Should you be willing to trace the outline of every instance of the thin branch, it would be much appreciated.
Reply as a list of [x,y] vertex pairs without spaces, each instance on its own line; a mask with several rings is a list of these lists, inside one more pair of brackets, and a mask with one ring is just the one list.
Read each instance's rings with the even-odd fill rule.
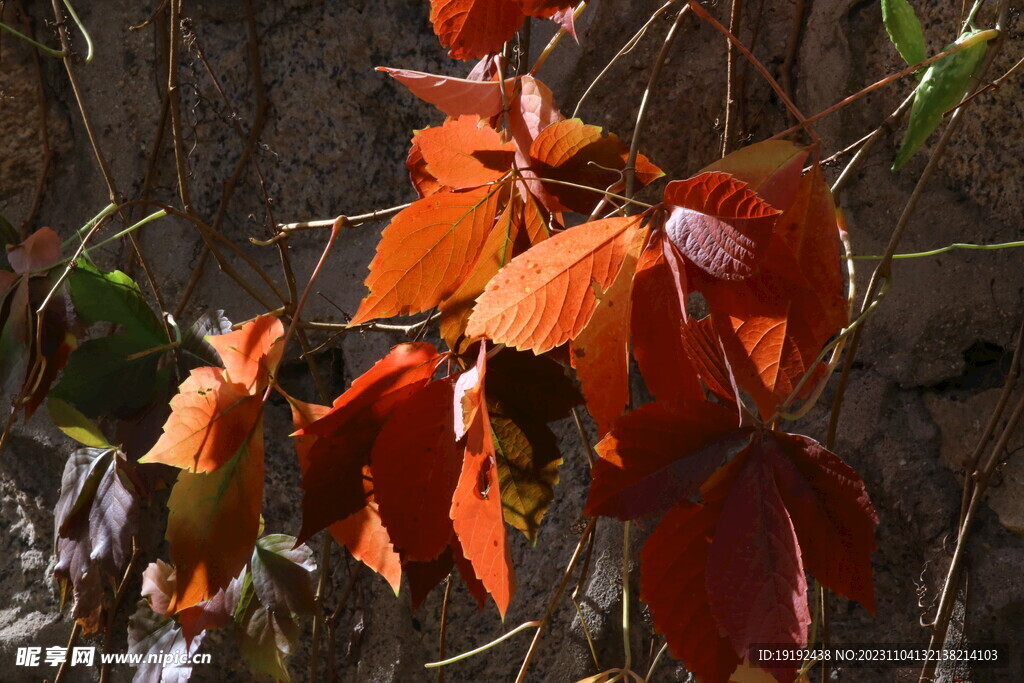
[[661,48],[656,58],[638,110],[628,157],[624,170],[625,188],[625,200],[631,203],[634,194],[636,179],[635,164],[638,153],[639,142],[641,137],[651,93],[656,83],[682,20],[689,10],[690,6],[686,5],[678,13],[672,25],[667,33]]
[[[727,40],[727,48],[726,101],[724,127],[722,142],[721,156],[725,157],[733,145],[736,133],[735,126],[736,67],[736,58],[735,49],[731,41]],[[732,35],[738,37],[740,24],[742,19],[743,0],[732,0],[730,12],[729,31]]]

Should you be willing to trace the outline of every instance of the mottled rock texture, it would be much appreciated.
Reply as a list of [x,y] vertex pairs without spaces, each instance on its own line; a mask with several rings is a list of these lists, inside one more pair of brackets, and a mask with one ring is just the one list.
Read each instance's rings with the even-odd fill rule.
[[[838,642],[928,641],[918,619],[929,619],[951,553],[951,534],[960,506],[960,463],[986,422],[1023,306],[1020,251],[954,253],[896,263],[893,289],[868,326],[848,391],[836,450],[862,473],[881,518],[876,557],[878,615],[833,598],[831,632]],[[426,0],[254,0],[267,119],[254,152],[278,222],[354,214],[407,201],[414,196],[403,166],[411,131],[439,122],[440,115],[373,70],[378,64],[461,75],[468,68],[447,59],[429,28]],[[0,464],[0,680],[39,680],[13,665],[17,645],[64,645],[72,624],[60,611],[52,579],[53,508],[69,443],[40,416],[17,428]],[[999,242],[1021,239],[1024,202],[1023,80],[1011,79],[999,92],[981,98],[966,117],[907,232],[900,251],[919,251],[954,242]],[[193,204],[210,221],[243,149],[258,104],[243,2],[186,2],[186,48],[181,56],[182,109]],[[76,4],[97,45],[95,61],[77,67],[86,106],[121,193],[128,199],[140,195],[158,125],[166,76],[166,17],[133,31],[161,3],[103,0]],[[725,44],[720,35],[691,17],[685,20],[654,93],[642,149],[672,177],[685,177],[717,158],[724,109]],[[578,538],[588,474],[572,425],[563,425],[566,465],[537,548],[512,534],[520,588],[503,626],[492,606],[478,613],[462,587],[453,590],[446,651],[463,652],[542,612]],[[971,540],[965,622],[969,638],[1010,643],[1019,668],[1024,642],[1024,551],[1020,454],[1003,470]],[[878,3],[847,0],[809,2],[792,74],[796,101],[805,112],[816,112],[902,65],[882,30]],[[421,665],[435,657],[441,589],[416,613],[381,580],[366,575],[337,624],[338,680],[383,681],[433,680]],[[52,163],[43,187],[41,210],[28,229],[50,224],[65,238],[107,203],[108,196],[65,73],[57,60],[39,58]],[[36,68],[28,47],[4,33],[0,44],[0,211],[18,227],[30,212],[43,160]],[[580,46],[565,41],[541,72],[568,114],[595,75],[660,2],[596,0],[579,21]],[[897,176],[888,171],[898,141],[891,138],[872,153],[842,197],[855,249],[861,254],[880,254],[926,160],[922,154]],[[601,520],[580,602],[603,667],[621,664],[621,524]],[[580,108],[580,116],[628,138],[649,69],[670,19],[661,19],[637,49],[620,59]],[[317,320],[343,320],[364,294],[361,284],[382,224],[344,232],[309,308]],[[297,532],[300,496],[286,406],[276,401],[268,415],[268,483],[264,511],[268,532]],[[199,236],[186,224],[166,218],[140,235],[165,299],[177,302],[202,251]],[[575,609],[565,600],[557,609],[531,670],[530,680],[565,681],[596,673]],[[251,246],[247,236],[269,236],[259,177],[248,164],[226,209],[222,231],[274,275],[281,273],[276,250]],[[859,138],[897,106],[912,85],[901,81],[820,122],[826,156]],[[316,357],[336,392],[400,339],[374,333],[344,336]],[[746,1],[745,26],[759,25],[755,52],[772,71],[783,62],[796,3]],[[746,139],[760,140],[791,124],[784,110],[752,68],[744,66]],[[240,321],[262,309],[210,263],[184,318],[218,307]],[[449,681],[513,680],[530,637],[524,634],[499,648],[450,668]],[[204,644],[216,662],[194,672],[201,682],[251,679],[228,640],[212,633]],[[918,2],[931,50],[941,49],[955,32],[960,3]],[[156,158],[150,196],[174,202],[174,157],[165,139]],[[326,236],[309,233],[290,241],[300,284],[311,271]],[[650,635],[643,606],[636,606],[633,652],[643,671],[661,642]],[[50,2],[25,1],[40,39],[54,45]],[[293,358],[283,380],[300,397],[315,398],[302,363]],[[166,555],[158,509],[153,509],[145,560]],[[996,70],[1005,70],[1021,55],[1017,21]],[[818,407],[798,427],[823,438],[828,414]],[[662,665],[656,680],[681,680],[686,674],[674,663]],[[875,680],[916,680],[916,671],[874,672]],[[347,580],[336,554],[330,603]],[[128,253],[112,249],[98,256],[104,264],[124,266]],[[295,680],[304,680],[308,649],[291,659]],[[871,262],[860,262],[858,289],[863,292]],[[534,55],[551,30],[536,28]],[[94,680],[95,670],[73,672],[72,680]],[[216,75],[230,105],[220,96],[203,60]],[[22,26],[9,1],[4,20]],[[1020,668],[992,680],[1024,678]],[[128,680],[130,670],[114,670],[114,680]]]

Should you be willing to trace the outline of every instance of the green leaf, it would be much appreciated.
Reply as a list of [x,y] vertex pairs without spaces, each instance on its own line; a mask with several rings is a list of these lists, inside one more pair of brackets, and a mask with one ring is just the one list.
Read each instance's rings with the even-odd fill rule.
[[917,64],[926,58],[926,46],[921,24],[908,0],[881,0],[883,22],[890,39],[905,62],[909,65]]
[[540,524],[554,496],[553,486],[558,482],[558,467],[561,463],[555,439],[548,428],[540,422],[532,426],[530,435],[519,425],[507,417],[491,414],[491,426],[495,448],[504,519],[508,524],[522,531],[529,541],[535,545]]
[[122,334],[86,341],[72,353],[59,382],[51,391],[50,395],[67,401],[88,417],[112,416],[123,417],[129,415],[149,402],[157,390],[166,385],[170,375],[167,371],[158,369],[161,352],[145,353],[152,350],[154,340]]
[[126,335],[145,340],[150,347],[166,344],[168,340],[164,329],[158,318],[144,298],[137,284],[128,275],[116,270],[105,274],[86,259],[80,258],[68,278],[68,286],[78,315],[90,324],[103,321],[121,324]]
[[29,311],[29,289],[27,279],[14,283],[0,299],[0,395],[13,388],[15,382],[23,382],[32,349],[31,322]]
[[235,613],[236,637],[240,652],[252,669],[267,674],[277,680],[287,682],[291,680],[285,660],[296,648],[300,634],[298,624],[289,617],[274,614],[259,602],[251,575],[247,574],[243,585],[241,597]]
[[[946,113],[958,105],[969,90],[972,77],[984,58],[988,48],[986,40],[980,41],[933,63],[926,72],[917,90],[912,106],[907,130],[892,169],[897,172],[915,154],[943,120]],[[975,30],[964,32],[954,44],[947,46],[947,50],[980,32]]]
[[304,544],[295,549],[295,537],[275,533],[258,539],[251,562],[251,570],[255,589],[261,603],[278,615],[300,614],[311,615],[315,609],[314,593],[309,574],[316,568],[312,559],[312,550]]
[[47,408],[54,425],[71,438],[86,446],[105,449],[112,448],[97,425],[67,402],[58,398],[52,397],[47,399]]

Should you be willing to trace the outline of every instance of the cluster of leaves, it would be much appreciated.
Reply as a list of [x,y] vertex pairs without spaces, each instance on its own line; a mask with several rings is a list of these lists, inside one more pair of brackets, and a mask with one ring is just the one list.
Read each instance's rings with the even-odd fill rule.
[[[383,233],[366,280],[367,294],[350,324],[437,310],[446,352],[425,341],[397,345],[328,406],[292,398],[275,381],[286,345],[282,323],[268,314],[231,329],[220,315],[202,318],[186,331],[155,315],[127,274],[103,272],[83,255],[64,278],[59,242],[48,228],[7,249],[8,270],[0,270],[0,378],[30,415],[48,394],[51,418],[85,446],[68,460],[56,517],[57,577],[87,632],[96,631],[132,548],[140,501],[172,472],[167,533],[171,563],[151,563],[129,637],[133,652],[194,652],[207,630],[231,625],[251,666],[282,680],[298,634],[297,619],[314,610],[308,539],[324,529],[399,592],[404,573],[414,607],[455,568],[481,608],[489,595],[503,617],[517,586],[506,523],[534,543],[558,482],[559,450],[550,426],[584,402],[601,435],[585,514],[627,520],[662,516],[642,550],[640,592],[673,654],[705,681],[726,681],[755,643],[806,644],[809,624],[806,571],[828,588],[874,610],[871,564],[877,518],[858,474],[815,440],[776,428],[786,410],[828,378],[822,350],[849,324],[839,254],[843,223],[813,151],[785,141],[754,144],[662,189],[661,202],[636,216],[623,193],[629,173],[641,189],[664,175],[657,166],[596,126],[562,116],[548,87],[532,74],[507,78],[496,54],[529,17],[551,18],[572,31],[571,3],[529,0],[431,0],[431,22],[453,58],[483,58],[465,79],[397,69],[382,69],[446,116],[444,123],[415,132],[406,165],[419,198],[395,216]],[[290,404],[304,497],[298,536],[263,535],[264,408],[275,390]],[[635,408],[629,381],[634,361],[655,401]],[[119,332],[89,337],[104,322]],[[793,669],[774,669],[778,680],[792,680]]]

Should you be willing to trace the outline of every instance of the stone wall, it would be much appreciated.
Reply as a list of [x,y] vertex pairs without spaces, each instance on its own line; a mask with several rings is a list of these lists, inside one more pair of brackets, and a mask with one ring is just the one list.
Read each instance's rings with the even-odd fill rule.
[[[929,617],[948,563],[960,501],[960,463],[987,419],[1023,309],[1020,252],[959,252],[897,263],[893,290],[869,325],[849,387],[836,451],[862,474],[881,517],[876,556],[877,616],[838,598],[832,601],[832,633],[839,642],[927,641],[918,619]],[[407,201],[414,196],[403,166],[411,131],[439,122],[439,114],[372,69],[378,64],[461,75],[467,68],[446,58],[429,28],[426,0],[282,0],[255,3],[268,118],[255,152],[278,222],[354,214]],[[61,613],[52,578],[52,511],[69,442],[40,416],[17,429],[0,463],[0,676],[19,681],[12,652],[19,644],[63,645],[72,626]],[[908,231],[900,251],[918,251],[956,242],[1003,242],[1022,238],[1022,81],[1011,79],[999,92],[981,98],[966,118]],[[139,195],[160,115],[167,61],[163,51],[166,19],[135,31],[158,3],[101,0],[78,8],[96,43],[96,60],[77,69],[88,109],[122,194]],[[183,112],[193,204],[209,221],[244,146],[232,118],[247,132],[257,107],[243,3],[230,0],[185,3],[194,39],[182,56]],[[724,109],[725,40],[692,17],[684,23],[655,91],[642,149],[672,177],[686,177],[716,158]],[[566,460],[555,501],[535,548],[513,534],[519,590],[503,626],[492,606],[479,613],[462,587],[453,590],[447,652],[465,651],[541,614],[577,540],[588,474],[572,425],[561,425]],[[971,539],[966,600],[968,637],[1016,644],[1018,660],[1024,640],[1023,476],[1018,458],[1004,469]],[[793,73],[797,103],[807,113],[816,112],[902,65],[882,30],[878,3],[820,0],[809,4]],[[405,681],[433,679],[420,665],[435,657],[441,589],[415,613],[376,576],[365,575],[337,631],[338,680]],[[63,238],[106,205],[108,196],[61,63],[40,58],[52,163],[35,227],[50,224]],[[0,212],[18,226],[30,210],[43,157],[35,67],[27,46],[0,33]],[[566,40],[540,73],[568,114],[594,76],[659,2],[596,0],[579,21],[580,46]],[[898,141],[890,139],[873,152],[842,198],[855,248],[861,254],[880,253],[925,161],[923,154],[897,176],[888,171]],[[621,664],[621,524],[600,521],[590,577],[580,591],[582,607],[603,667]],[[583,119],[628,137],[647,75],[670,19],[661,19],[637,49],[620,59],[579,111]],[[308,310],[317,320],[341,320],[355,309],[382,223],[344,232]],[[277,402],[268,409],[268,484],[264,512],[268,532],[296,533],[301,498],[286,406]],[[195,229],[168,217],[144,229],[140,237],[167,300],[177,301],[202,251]],[[567,681],[595,673],[575,609],[563,600],[531,669],[531,680]],[[248,245],[248,236],[268,236],[260,180],[249,165],[227,209],[222,231],[272,274],[281,272],[276,250]],[[826,157],[873,129],[905,96],[912,83],[901,81],[820,122]],[[336,392],[401,339],[380,332],[345,335],[316,357]],[[771,70],[780,66],[789,38],[795,2],[748,2],[748,21],[763,13],[755,51]],[[238,321],[262,310],[211,263],[184,317],[220,307]],[[450,669],[449,680],[512,680],[530,639],[527,634]],[[747,133],[754,142],[790,125],[783,108],[751,69],[745,68]],[[230,642],[213,633],[204,645],[214,653],[215,666],[196,668],[195,680],[249,680]],[[940,50],[954,32],[960,3],[918,2],[932,50]],[[309,232],[290,241],[300,283],[307,277],[326,239]],[[174,202],[174,157],[165,143],[157,159],[152,196]],[[643,668],[662,641],[652,639],[642,605],[636,606],[633,653]],[[315,398],[300,360],[289,361],[285,385],[307,399]],[[166,555],[159,508],[151,510],[147,561]],[[56,44],[42,21],[53,16],[49,2],[24,2],[42,40]],[[808,435],[823,437],[828,414],[822,406],[798,425]],[[1019,57],[1017,25],[996,68],[1003,72]],[[661,667],[657,680],[681,680],[685,675],[675,663]],[[100,260],[123,267],[128,253],[111,248]],[[303,681],[308,651],[291,660],[295,679]],[[220,96],[200,57],[205,55],[230,104]],[[346,581],[347,569],[333,572],[333,597]],[[551,30],[538,27],[533,36],[534,55]],[[859,289],[864,290],[871,262],[861,262]],[[885,675],[907,681],[917,676],[909,670]],[[16,22],[9,1],[5,21]]]

